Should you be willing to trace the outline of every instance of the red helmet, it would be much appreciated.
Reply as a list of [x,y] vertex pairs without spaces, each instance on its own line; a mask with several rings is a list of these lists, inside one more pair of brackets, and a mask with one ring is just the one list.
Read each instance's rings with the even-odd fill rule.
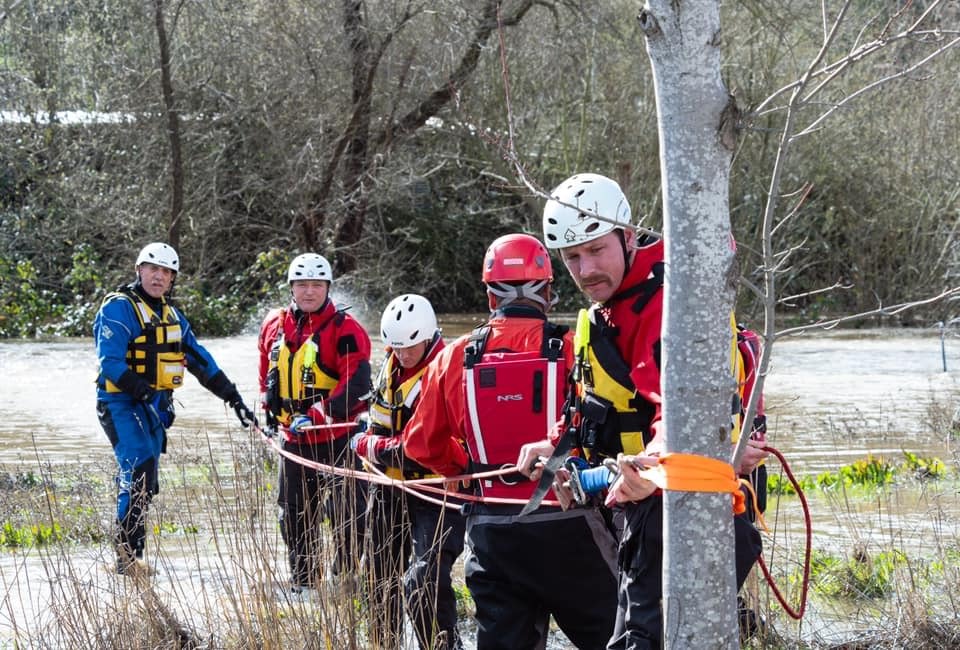
[[510,234],[498,238],[491,243],[486,252],[483,264],[482,281],[487,284],[496,282],[515,283],[542,280],[550,282],[553,280],[552,267],[548,251],[540,241],[531,235],[523,234]]

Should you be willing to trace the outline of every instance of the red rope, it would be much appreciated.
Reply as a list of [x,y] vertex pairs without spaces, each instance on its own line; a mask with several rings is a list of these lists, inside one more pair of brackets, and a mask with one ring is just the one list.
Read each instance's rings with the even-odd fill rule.
[[812,523],[808,504],[799,483],[794,476],[786,460],[780,451],[770,446],[766,446],[765,450],[777,457],[781,464],[783,470],[794,487],[801,503],[804,516],[805,534],[805,544],[804,565],[799,608],[795,610],[788,604],[778,588],[764,560],[762,555],[758,556],[757,561],[770,587],[780,604],[788,615],[796,620],[800,620],[805,612],[809,587],[811,566],[812,534]]
[[[302,465],[320,471],[344,477],[352,477],[383,485],[391,485],[429,502],[457,509],[460,505],[430,497],[422,492],[430,492],[461,500],[505,504],[522,504],[527,502],[523,499],[499,499],[460,493],[451,493],[444,488],[433,485],[493,477],[517,471],[515,466],[474,474],[412,480],[399,480],[391,478],[380,472],[374,473],[349,469],[311,461],[282,449],[275,439],[259,427],[254,427],[262,435],[264,442],[273,448],[278,454]],[[810,579],[812,542],[812,524],[808,503],[799,483],[793,474],[786,460],[780,451],[771,446],[764,448],[779,460],[783,470],[794,487],[801,503],[804,516],[805,540],[804,565],[799,608],[794,610],[779,590],[761,554],[757,561],[770,587],[778,601],[788,615],[797,620],[801,619],[805,612]],[[544,501],[544,505],[560,505],[555,501]]]
[[[434,487],[434,485],[461,482],[495,477],[516,472],[516,466],[506,466],[496,470],[454,476],[406,480],[398,480],[379,472],[375,474],[370,472],[335,466],[310,460],[283,449],[274,437],[269,435],[261,428],[255,427],[261,435],[264,443],[273,448],[276,453],[303,466],[329,474],[363,480],[373,483],[397,487],[426,501],[452,508],[459,508],[459,504],[440,502],[422,493],[427,492],[441,494],[463,501],[471,501],[507,505],[525,505],[529,499],[507,498],[493,498],[458,492],[451,492],[442,487]],[[559,502],[555,500],[543,500],[542,505],[559,506]]]

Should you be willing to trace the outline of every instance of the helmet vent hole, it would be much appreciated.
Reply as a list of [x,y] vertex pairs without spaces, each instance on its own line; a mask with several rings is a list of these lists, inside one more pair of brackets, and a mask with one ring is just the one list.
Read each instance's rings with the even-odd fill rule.
[[411,339],[409,340],[415,340],[417,339],[419,334],[419,330],[414,330],[416,331],[412,332],[409,338]]
[[584,232],[588,234],[591,233],[600,227],[600,223],[595,221],[594,222],[589,224],[584,230]]

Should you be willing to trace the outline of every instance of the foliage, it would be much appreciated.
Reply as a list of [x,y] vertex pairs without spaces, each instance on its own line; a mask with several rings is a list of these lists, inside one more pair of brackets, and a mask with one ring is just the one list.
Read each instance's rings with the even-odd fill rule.
[[946,465],[938,458],[923,458],[911,452],[904,450],[903,452],[906,459],[905,469],[910,472],[918,479],[940,479],[945,477],[946,471]]
[[0,286],[0,338],[19,337],[33,337],[43,334],[51,322],[56,321],[65,306],[56,304],[52,292],[43,290],[35,268],[30,260],[16,262],[0,254],[0,275],[5,279]]
[[[860,599],[880,598],[890,595],[894,591],[896,571],[907,564],[906,554],[898,550],[883,551],[872,555],[861,549],[856,549],[848,559],[817,550],[812,553],[810,580],[816,591],[826,596]],[[800,579],[800,574],[792,574],[789,582],[796,584]]]
[[0,546],[8,548],[25,548],[48,545],[63,541],[64,536],[59,524],[48,525],[43,523],[37,523],[18,526],[9,521],[5,521],[0,528]]
[[[356,114],[355,52],[344,34],[341,3],[329,0],[306,4],[243,0],[238,3],[185,3],[168,16],[183,154],[184,212],[179,217],[179,298],[197,330],[208,336],[242,331],[282,277],[283,262],[307,247],[306,220],[317,224],[316,249],[333,259],[356,256],[357,268],[338,279],[364,302],[380,306],[399,291],[424,292],[440,311],[484,310],[486,302],[476,275],[485,247],[496,235],[515,230],[537,233],[542,202],[519,183],[506,151],[515,152],[530,177],[546,190],[575,171],[601,171],[621,181],[637,217],[654,229],[660,225],[658,144],[651,76],[634,4],[621,0],[589,6],[564,1],[535,3],[525,17],[481,45],[475,71],[430,121],[404,132],[401,117],[418,115],[424,97],[446,85],[480,19],[476,0],[453,0],[405,16],[401,3],[386,1],[364,14],[365,34],[382,48],[371,71],[369,115]],[[88,334],[91,317],[106,291],[131,279],[133,258],[142,245],[170,237],[171,154],[157,71],[155,19],[150,5],[111,0],[74,0],[68,3],[22,3],[10,8],[0,26],[1,106],[30,117],[21,123],[0,122],[0,337]],[[803,294],[783,316],[808,319],[825,312],[864,310],[900,297],[936,293],[958,275],[959,168],[942,135],[960,130],[954,56],[949,54],[924,66],[923,77],[909,77],[849,106],[815,134],[798,141],[782,187],[788,195],[808,183],[814,188],[795,216],[779,225],[778,240],[792,251],[778,282],[785,294]],[[818,2],[766,3],[723,3],[725,75],[745,115],[766,96],[796,80],[819,37]],[[730,206],[743,274],[756,279],[758,225],[782,116],[773,113],[746,119],[733,167]],[[912,61],[921,43],[890,40],[888,53],[839,74],[827,103]],[[892,4],[853,3],[837,42],[843,47],[876,35]],[[558,268],[561,310],[581,305],[579,292]],[[338,239],[349,215],[364,216],[355,241]],[[948,32],[960,23],[956,10],[945,6],[934,16]],[[943,321],[945,307],[930,307],[914,317]],[[498,44],[502,36],[509,73],[509,105]],[[811,293],[840,281],[848,290]],[[751,320],[749,295],[738,310]],[[263,254],[278,256],[275,265],[261,264]],[[354,162],[364,171],[351,186]]]
[[[859,486],[868,487],[882,487],[892,484],[897,477],[905,474],[911,478],[923,480],[938,480],[946,477],[946,467],[942,460],[935,458],[923,458],[904,449],[904,462],[899,466],[872,455],[848,465],[843,465],[834,472],[828,471],[822,472],[815,477],[798,477],[797,481],[804,492],[816,489],[831,490],[840,486],[847,487]],[[785,476],[775,472],[768,472],[768,493],[772,495],[796,495],[796,489]]]

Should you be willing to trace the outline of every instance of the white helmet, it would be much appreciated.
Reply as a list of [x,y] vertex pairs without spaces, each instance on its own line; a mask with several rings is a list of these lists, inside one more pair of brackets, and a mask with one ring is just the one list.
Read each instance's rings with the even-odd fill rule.
[[436,317],[431,304],[425,297],[415,294],[404,294],[393,299],[384,310],[381,321],[381,336],[384,344],[394,348],[404,348],[432,339],[438,328]]
[[288,283],[292,283],[295,280],[325,280],[332,283],[333,276],[331,266],[325,257],[315,253],[306,253],[298,256],[291,262],[288,272]]
[[141,250],[137,257],[135,265],[137,268],[143,263],[149,263],[169,269],[175,272],[179,272],[179,258],[175,250],[167,244],[159,242],[155,242],[147,245]]
[[[598,238],[617,228],[631,226],[631,213],[628,201],[619,185],[611,179],[597,174],[585,173],[575,175],[564,181],[551,192],[551,199],[545,205],[543,215],[543,227],[545,244],[550,250],[579,245]],[[594,215],[599,215],[616,223],[598,219]],[[588,214],[580,210],[586,210],[593,214]]]

